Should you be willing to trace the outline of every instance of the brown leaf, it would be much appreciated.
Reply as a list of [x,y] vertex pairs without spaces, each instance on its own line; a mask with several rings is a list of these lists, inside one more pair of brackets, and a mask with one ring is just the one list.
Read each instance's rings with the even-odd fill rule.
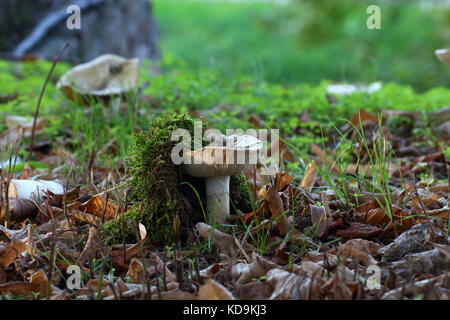
[[45,272],[41,269],[37,271],[30,276],[30,283],[39,285],[41,294],[43,294],[47,291],[46,290],[48,283],[48,278]]
[[145,270],[142,261],[138,259],[134,258],[133,258],[130,264],[127,274],[128,277],[130,277],[133,283],[143,283],[145,280]]
[[369,238],[381,233],[382,229],[378,227],[366,224],[356,222],[352,222],[348,228],[344,229],[340,229],[336,231],[336,235],[344,237],[345,239],[360,238]]
[[6,294],[8,293],[14,295],[30,295],[34,292],[40,292],[41,290],[41,284],[39,283],[16,282],[15,282],[9,282],[0,286],[0,294]]
[[78,264],[82,265],[85,261],[89,261],[95,258],[98,254],[100,250],[101,246],[100,240],[97,231],[98,230],[94,227],[90,227],[89,232],[88,238],[84,248],[80,255],[78,259]]
[[370,113],[364,110],[365,109],[361,109],[356,113],[354,114],[351,120],[351,123],[357,128],[359,128],[359,124],[367,122],[378,123],[378,116],[375,114]]
[[231,258],[235,257],[238,251],[236,244],[233,237],[216,229],[212,230],[212,227],[204,223],[197,223],[196,228],[199,232],[200,236],[206,241],[212,240],[213,245],[223,254]]
[[380,244],[370,241],[362,239],[352,239],[343,244],[338,247],[337,252],[343,259],[351,258],[355,259],[357,263],[361,263],[365,266],[373,265],[377,264],[377,262],[372,255],[378,255],[381,248]]
[[241,300],[265,300],[269,298],[273,290],[271,286],[264,282],[252,282],[243,285],[237,288],[233,291],[233,295],[237,298]]
[[86,213],[89,213],[96,216],[102,217],[104,216],[106,220],[110,220],[115,218],[121,211],[119,205],[115,203],[115,201],[111,199],[104,199],[103,194],[99,194],[92,197],[86,202],[80,205],[79,210]]
[[283,191],[289,184],[293,179],[288,173],[284,172],[282,173],[276,173],[276,181],[275,185],[277,186],[277,191]]
[[288,264],[289,260],[289,254],[285,252],[285,251],[281,249],[277,249],[273,258],[272,258],[274,262],[281,265],[285,265]]
[[322,237],[327,233],[329,224],[330,224],[329,217],[327,217],[326,211],[324,207],[325,206],[320,206],[310,205],[311,218],[312,224],[317,225],[317,229],[316,233],[318,238]]
[[231,268],[231,275],[232,279],[237,278],[237,282],[236,283],[238,286],[247,283],[251,281],[255,278],[258,278],[265,275],[269,270],[280,267],[277,264],[260,257],[254,253],[252,258],[252,262],[249,264],[244,263],[240,263],[235,265]]
[[0,249],[0,264],[3,268],[7,268],[18,256],[27,250],[27,246],[23,243],[20,241],[15,241],[8,244],[3,248]]
[[272,300],[294,300],[321,299],[325,298],[320,286],[321,282],[311,278],[293,273],[280,269],[272,269],[267,274],[267,283],[274,289],[269,299]]
[[316,179],[317,171],[317,165],[318,167],[317,161],[313,160],[307,167],[304,175],[301,182],[300,187],[303,189],[311,188],[314,184]]
[[235,300],[234,296],[223,286],[217,282],[211,279],[209,279],[206,283],[206,284],[200,287],[198,294],[197,300]]
[[336,272],[333,279],[331,280],[333,281],[332,288],[332,293],[335,300],[350,300],[352,297],[352,292],[345,283],[345,282],[340,279],[338,274],[340,273]]
[[271,186],[268,190],[266,196],[266,201],[269,207],[269,209],[272,214],[272,218],[276,218],[284,212],[284,209],[283,202],[279,194],[273,186]]
[[[34,201],[26,199],[9,198],[9,215],[10,221],[22,221],[27,219],[36,217],[38,212],[38,208]],[[6,219],[5,209],[3,206],[0,215],[0,220]]]

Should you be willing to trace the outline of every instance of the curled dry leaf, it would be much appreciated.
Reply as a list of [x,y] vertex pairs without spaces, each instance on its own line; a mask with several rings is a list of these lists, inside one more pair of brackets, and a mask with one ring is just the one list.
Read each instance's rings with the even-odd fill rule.
[[205,283],[205,284],[201,286],[198,293],[197,300],[235,300],[234,296],[232,295],[230,291],[225,288],[225,287],[214,280],[210,279]]
[[79,206],[79,210],[83,212],[88,213],[100,217],[105,217],[105,220],[109,220],[114,219],[117,215],[121,213],[120,207],[115,201],[111,199],[107,199],[103,194],[99,194],[92,197],[87,201]]
[[130,277],[133,283],[142,283],[145,281],[145,277],[146,273],[144,267],[144,266],[141,260],[134,258],[131,261],[127,274],[128,277]]
[[450,269],[450,257],[442,252],[443,251],[436,248],[434,249],[417,253],[408,254],[401,260],[393,263],[392,266],[393,269],[397,275],[405,279],[410,279],[418,275],[429,274],[434,275],[438,275],[443,273]]
[[316,179],[317,173],[317,165],[318,167],[317,161],[313,160],[307,167],[306,169],[300,185],[300,188],[304,189],[311,188],[314,184]]
[[212,265],[199,271],[200,276],[205,279],[214,277],[221,269],[221,265],[219,264],[214,264]]
[[273,186],[271,186],[267,191],[266,197],[266,201],[268,205],[273,218],[275,218],[281,215],[284,211],[283,201],[282,200],[279,194]]
[[266,275],[268,271],[275,268],[279,268],[279,265],[269,261],[253,253],[252,262],[248,264],[241,263],[233,266],[231,270],[231,274],[232,278],[236,278],[238,279],[236,283],[237,286],[245,284],[251,281],[256,278]]
[[41,294],[43,294],[47,291],[46,290],[48,283],[48,278],[45,272],[41,269],[37,271],[30,276],[30,283],[36,284],[40,286],[40,290]]
[[345,259],[351,258],[356,260],[356,263],[362,263],[364,266],[375,265],[378,263],[377,262],[372,255],[378,255],[380,250],[382,246],[380,244],[370,241],[362,239],[352,239],[339,246],[337,250],[338,255]]
[[[331,285],[331,294],[333,295],[333,299],[336,300],[350,300],[352,297],[352,292],[345,282],[340,280],[339,273],[337,271],[332,279],[330,279]],[[325,287],[327,286],[326,284]]]
[[349,227],[345,229],[340,229],[336,231],[336,235],[341,236],[346,239],[361,238],[369,238],[377,235],[381,233],[382,229],[378,228],[378,227],[366,224],[355,222],[351,222],[353,223],[350,223]]
[[277,190],[279,191],[283,191],[289,184],[293,179],[288,173],[284,172],[282,173],[276,173],[276,182]]
[[327,233],[329,225],[330,225],[330,219],[328,216],[324,206],[322,206],[310,205],[311,219],[312,223],[317,226],[316,233],[317,237],[322,237]]
[[196,228],[199,232],[200,236],[206,241],[212,241],[213,245],[219,250],[219,252],[231,258],[236,256],[238,252],[238,249],[235,242],[233,237],[216,229],[212,230],[212,227],[204,223],[197,223]]
[[[35,218],[38,213],[38,208],[35,202],[27,199],[9,198],[9,217],[10,221],[20,222],[29,218]],[[2,207],[0,214],[0,221],[6,219],[6,211],[5,213],[6,208]]]
[[[126,248],[124,253],[122,245],[119,249],[120,253],[116,255],[113,250],[112,254],[114,257],[112,262],[117,268],[122,269],[126,269],[129,267],[126,263],[136,255],[139,251],[141,244],[145,241],[147,234],[146,228],[143,224],[139,223],[138,226],[140,237],[141,238],[140,242],[132,245]],[[155,258],[159,266],[163,264],[159,256],[155,254]],[[124,261],[126,256],[127,260],[128,261]]]
[[98,254],[100,250],[101,246],[100,238],[99,238],[97,230],[95,227],[90,227],[87,241],[83,250],[80,255],[78,259],[78,264],[82,265],[85,261],[89,261],[95,258]]
[[[446,291],[450,290],[450,272],[448,272],[443,274],[436,277],[415,282],[408,283],[400,288],[394,289],[383,294],[381,297],[382,300],[399,300],[407,298],[412,299],[416,299],[416,297],[421,296],[425,299],[440,299]],[[441,295],[436,296],[436,292],[440,292]]]
[[399,236],[391,243],[380,250],[382,257],[382,261],[389,262],[396,261],[400,259],[408,253],[415,253],[428,250],[432,248],[431,241],[436,242],[444,242],[445,236],[436,222],[432,222],[431,226],[427,221],[414,226],[410,230],[406,231]]
[[78,210],[71,210],[70,214],[68,215],[71,223],[76,225],[78,223],[86,223],[92,226],[97,227],[102,224],[101,223],[101,218]]
[[284,236],[292,229],[292,225],[288,217],[283,214],[285,210],[284,209],[284,204],[282,199],[280,195],[272,185],[267,191],[266,198],[266,202],[272,215],[271,214],[271,218],[277,220],[278,229],[281,235]]
[[4,284],[0,285],[0,295],[6,294],[19,295],[32,295],[32,293],[36,292],[40,292],[41,288],[41,284],[40,283],[18,282],[9,282]]
[[323,291],[320,287],[319,282],[314,279],[299,275],[277,268],[270,270],[267,274],[267,283],[274,289],[269,299],[274,300],[296,300],[323,299],[324,297]]
[[13,241],[2,248],[1,246],[0,249],[0,264],[3,268],[7,268],[9,265],[13,263],[16,258],[21,254],[27,250],[27,247],[23,242],[19,241]]
[[264,282],[252,282],[238,287],[233,291],[233,295],[238,299],[243,300],[265,300],[269,298],[272,293],[273,289],[270,285]]
[[7,228],[2,225],[0,225],[0,232],[1,232],[11,240],[13,241],[17,241],[25,239],[28,235],[28,230],[30,229],[31,225],[32,224],[28,224],[28,225],[18,230],[12,230]]

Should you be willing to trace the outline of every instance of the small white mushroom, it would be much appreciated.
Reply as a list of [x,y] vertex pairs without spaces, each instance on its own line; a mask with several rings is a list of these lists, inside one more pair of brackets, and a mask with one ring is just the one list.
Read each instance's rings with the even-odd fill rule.
[[184,160],[183,169],[189,176],[205,178],[208,216],[211,224],[222,224],[226,222],[230,215],[229,196],[229,190],[230,176],[246,170],[251,166],[256,164],[258,152],[263,146],[262,142],[253,136],[249,135],[233,135],[229,136],[222,136],[227,146],[208,146],[200,149],[187,152],[184,156]]
[[450,66],[450,49],[437,49],[439,50],[435,50],[435,54],[440,61],[449,66]]

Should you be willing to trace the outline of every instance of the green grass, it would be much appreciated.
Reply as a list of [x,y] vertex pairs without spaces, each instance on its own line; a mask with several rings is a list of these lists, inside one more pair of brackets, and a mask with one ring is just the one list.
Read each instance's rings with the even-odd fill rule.
[[[40,115],[48,122],[44,133],[52,143],[59,143],[68,138],[72,143],[66,148],[74,153],[80,167],[84,168],[93,150],[99,150],[111,140],[116,139],[117,155],[104,152],[98,156],[98,165],[113,166],[127,155],[134,141],[133,133],[138,129],[146,129],[151,118],[161,112],[185,112],[191,110],[199,110],[208,120],[209,125],[223,130],[227,128],[239,128],[246,129],[254,127],[248,120],[253,113],[263,120],[268,128],[279,128],[281,136],[304,153],[308,154],[311,143],[326,143],[322,135],[345,123],[359,108],[374,112],[378,112],[384,109],[410,110],[427,112],[436,110],[447,105],[450,100],[450,90],[439,87],[417,94],[411,87],[392,83],[385,84],[382,90],[373,94],[357,93],[344,97],[336,96],[337,101],[332,105],[327,101],[326,94],[327,81],[322,81],[319,85],[301,84],[286,85],[255,81],[252,77],[237,75],[231,78],[224,77],[217,71],[206,69],[194,71],[188,68],[180,68],[165,61],[169,71],[160,75],[149,74],[146,68],[142,68],[140,84],[150,80],[151,85],[143,92],[147,99],[137,107],[126,103],[120,108],[98,104],[87,108],[67,100],[55,87],[56,80],[68,66],[64,64],[59,64],[45,94]],[[14,63],[0,60],[0,79],[2,95],[19,92],[19,99],[0,105],[0,130],[4,130],[4,115],[19,115],[32,117],[41,86],[50,67],[50,62],[26,62]],[[300,120],[300,114],[307,111],[312,121],[305,123]]]
[[[213,68],[226,77],[242,74],[251,75],[254,79],[280,83],[306,82],[318,85],[323,78],[338,81],[392,81],[413,85],[416,89],[425,90],[435,86],[449,85],[450,68],[444,68],[434,55],[434,49],[448,46],[450,38],[450,8],[429,9],[418,6],[414,0],[408,1],[330,0],[294,0],[288,5],[255,2],[241,3],[218,1],[155,0],[154,5],[156,16],[160,24],[163,53],[192,70]],[[379,4],[381,8],[382,30],[369,30],[366,26],[368,4]]]

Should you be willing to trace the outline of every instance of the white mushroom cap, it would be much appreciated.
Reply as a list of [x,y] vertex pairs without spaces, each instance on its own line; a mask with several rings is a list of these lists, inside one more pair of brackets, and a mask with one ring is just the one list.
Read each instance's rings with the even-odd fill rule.
[[437,49],[439,50],[435,50],[435,54],[439,60],[445,64],[450,66],[450,49]]
[[80,94],[87,94],[99,96],[117,95],[136,87],[139,74],[138,69],[139,59],[128,59],[112,54],[105,54],[87,63],[79,65],[69,70],[57,83],[57,89],[73,90]]
[[185,159],[183,167],[184,171],[189,175],[195,177],[203,177],[230,176],[246,169],[250,166],[256,164],[257,160],[257,152],[261,149],[263,145],[262,141],[251,135],[231,135],[229,136],[223,136],[227,146],[209,146],[196,150],[188,152],[184,155]]

